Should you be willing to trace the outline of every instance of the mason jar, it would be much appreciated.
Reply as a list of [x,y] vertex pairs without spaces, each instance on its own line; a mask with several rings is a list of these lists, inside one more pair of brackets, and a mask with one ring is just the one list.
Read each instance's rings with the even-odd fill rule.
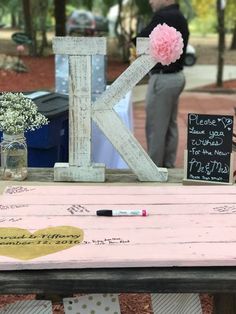
[[2,180],[14,180],[19,181],[24,180],[27,176],[27,147],[26,140],[23,133],[15,135],[13,134],[9,134],[3,133],[1,145],[1,158]]

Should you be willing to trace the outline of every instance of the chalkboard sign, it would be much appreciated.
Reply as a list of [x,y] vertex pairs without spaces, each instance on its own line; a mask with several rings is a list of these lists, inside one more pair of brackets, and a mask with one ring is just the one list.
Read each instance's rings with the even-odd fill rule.
[[207,115],[191,113],[188,116],[187,155],[187,159],[185,165],[187,180],[194,180],[223,183],[230,183],[232,175],[231,167],[233,124],[233,116],[213,115]]

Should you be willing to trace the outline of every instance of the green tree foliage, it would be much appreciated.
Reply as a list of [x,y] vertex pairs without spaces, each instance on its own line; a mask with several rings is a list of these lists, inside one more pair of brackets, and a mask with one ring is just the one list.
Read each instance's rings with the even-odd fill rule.
[[94,2],[93,0],[82,0],[82,5],[88,9],[90,11],[92,11]]
[[23,19],[22,15],[22,11],[21,2],[20,4],[19,0],[1,0],[0,7],[0,23],[5,16],[10,15],[11,21],[11,27],[19,27],[22,23],[22,19]]
[[216,31],[217,20],[216,9],[216,0],[207,0],[209,1],[201,0],[192,0],[192,6],[195,17],[194,21],[197,26],[197,30],[201,32],[202,35],[206,35],[209,32]]
[[201,17],[203,19],[207,19],[209,15],[209,13],[213,10],[211,9],[215,9],[216,5],[216,4],[215,0],[207,0],[209,1],[201,0],[192,0],[192,4],[194,11],[198,17]]
[[236,1],[234,0],[227,0],[226,12],[226,27],[228,30],[228,31],[232,32],[233,37],[232,35],[231,49],[236,50]]
[[236,20],[236,1],[234,0],[227,0],[227,3],[225,13],[225,17],[226,27],[230,30],[232,30],[234,27]]

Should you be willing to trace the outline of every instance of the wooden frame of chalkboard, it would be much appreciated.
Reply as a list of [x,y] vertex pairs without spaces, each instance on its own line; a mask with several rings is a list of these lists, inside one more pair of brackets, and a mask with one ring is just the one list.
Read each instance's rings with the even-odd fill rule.
[[188,116],[187,143],[187,150],[185,151],[184,170],[184,175],[183,184],[233,184],[233,171],[232,167],[233,163],[232,142],[233,132],[233,116],[225,115],[209,115],[193,113],[189,113]]

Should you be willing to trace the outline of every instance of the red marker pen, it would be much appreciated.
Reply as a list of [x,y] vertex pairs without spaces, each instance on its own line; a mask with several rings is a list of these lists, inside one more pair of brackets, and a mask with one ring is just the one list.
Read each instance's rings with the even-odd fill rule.
[[96,214],[98,215],[96,216],[146,216],[148,215],[147,210],[115,210],[103,209],[101,210],[97,210]]

